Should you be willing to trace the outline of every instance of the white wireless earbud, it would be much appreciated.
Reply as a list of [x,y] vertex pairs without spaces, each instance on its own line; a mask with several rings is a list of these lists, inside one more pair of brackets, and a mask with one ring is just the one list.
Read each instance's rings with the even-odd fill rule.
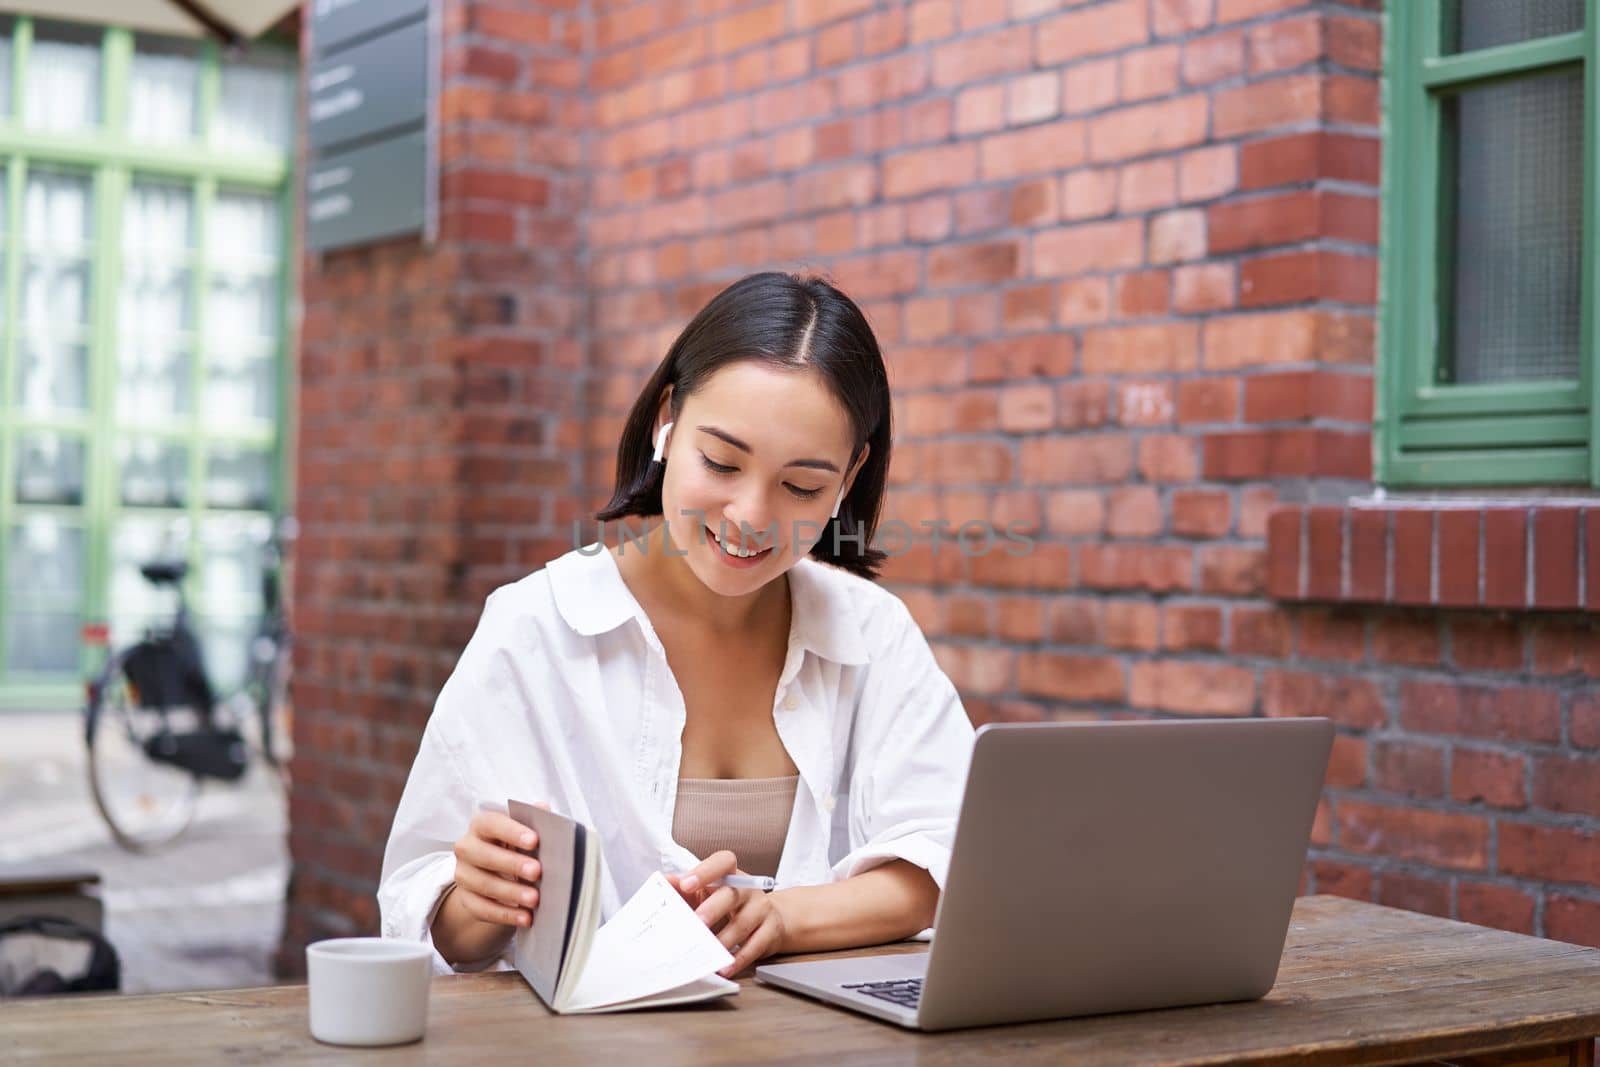
[[842,488],[837,497],[832,510],[832,517],[836,519],[845,493]]
[[658,431],[654,443],[654,452],[652,462],[662,462],[667,439],[675,423],[669,421]]

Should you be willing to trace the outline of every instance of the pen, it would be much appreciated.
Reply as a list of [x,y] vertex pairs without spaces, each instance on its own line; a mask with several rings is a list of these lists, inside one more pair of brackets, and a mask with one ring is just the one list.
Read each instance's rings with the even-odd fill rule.
[[737,889],[755,889],[770,893],[777,885],[775,878],[767,876],[758,876],[738,874],[732,874],[723,877],[714,884]]

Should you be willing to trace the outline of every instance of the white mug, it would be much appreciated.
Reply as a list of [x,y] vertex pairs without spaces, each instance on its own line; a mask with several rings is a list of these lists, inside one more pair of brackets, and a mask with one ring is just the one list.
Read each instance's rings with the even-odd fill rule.
[[306,946],[310,1031],[315,1039],[331,1044],[373,1046],[414,1042],[422,1037],[425,1029],[429,986],[431,978],[431,950],[423,943],[370,937],[327,939]]

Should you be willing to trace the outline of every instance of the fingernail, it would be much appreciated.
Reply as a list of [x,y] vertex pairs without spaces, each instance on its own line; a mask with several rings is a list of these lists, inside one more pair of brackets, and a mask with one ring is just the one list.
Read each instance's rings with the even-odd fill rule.
[[682,879],[681,885],[684,890],[692,892],[698,889],[700,885],[698,877],[691,874]]
[[522,871],[522,876],[527,879],[532,879],[535,875],[535,866],[531,863],[523,864]]
[[521,840],[522,847],[527,848],[533,847],[534,843],[534,836],[531,834],[524,834]]

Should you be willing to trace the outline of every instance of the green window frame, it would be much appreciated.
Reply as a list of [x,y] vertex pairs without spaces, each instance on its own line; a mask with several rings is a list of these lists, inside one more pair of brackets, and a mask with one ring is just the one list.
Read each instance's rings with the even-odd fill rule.
[[[139,507],[138,515],[187,520],[191,588],[205,587],[203,520],[214,516],[280,514],[292,493],[286,442],[292,440],[294,379],[289,364],[289,295],[294,291],[293,146],[255,149],[214,144],[224,59],[214,42],[199,43],[194,133],[189,141],[154,145],[128,133],[131,75],[137,42],[147,37],[119,26],[86,27],[99,40],[99,122],[91,130],[61,131],[32,128],[24,122],[30,53],[40,23],[26,15],[6,19],[11,54],[6,102],[0,113],[0,243],[5,255],[0,272],[0,709],[68,707],[81,703],[84,676],[97,662],[97,652],[79,644],[74,671],[28,672],[8,668],[7,620],[33,600],[45,610],[68,611],[67,598],[27,590],[24,574],[12,574],[11,538],[19,520],[35,514],[53,514],[83,525],[83,591],[74,608],[85,625],[111,618],[112,535],[121,512],[117,446],[133,440],[179,443],[188,452],[182,507]],[[87,335],[87,404],[82,412],[40,413],[23,410],[18,393],[23,197],[31,172],[68,172],[90,183],[89,324]],[[125,210],[131,186],[147,181],[180,187],[190,199],[191,240],[185,261],[190,317],[182,347],[187,357],[188,413],[159,425],[121,423],[117,409],[119,309]],[[205,236],[219,196],[234,193],[271,198],[278,222],[276,334],[269,347],[276,398],[270,416],[252,425],[220,426],[205,417],[207,370],[206,312],[216,268]],[[84,446],[83,504],[56,506],[19,500],[19,441],[27,434],[61,434]],[[207,464],[213,452],[242,448],[269,455],[271,485],[265,509],[207,506]],[[285,64],[297,64],[293,48],[270,42],[256,47],[278,50]],[[205,630],[204,603],[196,602],[198,621]]]
[[[1467,51],[1451,51],[1446,38],[1449,15],[1462,0],[1392,0],[1387,4],[1379,376],[1374,424],[1376,479],[1382,484],[1398,487],[1573,485],[1600,487],[1600,378],[1596,348],[1596,168],[1600,126],[1595,77],[1599,0],[1584,0],[1583,29]],[[1450,233],[1455,217],[1452,131],[1445,112],[1456,95],[1511,80],[1571,71],[1582,76],[1582,187],[1577,378],[1465,383],[1449,381],[1448,353],[1453,309],[1449,290],[1454,276]]]

